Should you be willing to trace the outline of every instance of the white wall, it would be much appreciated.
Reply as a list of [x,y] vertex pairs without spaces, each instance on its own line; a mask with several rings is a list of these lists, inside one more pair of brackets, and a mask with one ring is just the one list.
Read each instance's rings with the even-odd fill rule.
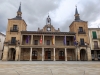
[[5,37],[1,32],[0,34],[0,50],[3,50],[3,48]]

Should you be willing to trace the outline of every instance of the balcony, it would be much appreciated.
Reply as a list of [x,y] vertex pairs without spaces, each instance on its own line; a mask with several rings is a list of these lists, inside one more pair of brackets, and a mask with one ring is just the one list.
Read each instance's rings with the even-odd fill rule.
[[94,49],[100,49],[100,46],[98,45],[94,45],[94,47],[93,45]]
[[19,30],[19,28],[17,27],[15,28],[11,27],[10,30],[10,32],[18,32]]
[[78,28],[78,34],[86,34],[85,30],[80,31]]
[[79,43],[79,46],[82,47],[87,47],[89,45],[86,43],[87,44],[83,43]]
[[16,45],[16,41],[12,42],[10,41],[9,40],[8,45]]

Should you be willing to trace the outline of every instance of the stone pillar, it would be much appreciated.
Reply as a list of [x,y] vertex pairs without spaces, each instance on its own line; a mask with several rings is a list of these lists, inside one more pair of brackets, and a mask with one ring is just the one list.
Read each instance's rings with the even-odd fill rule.
[[19,50],[19,60],[20,62],[21,52],[21,47]]
[[30,61],[32,61],[32,46],[30,49]]
[[16,54],[15,61],[18,61],[19,59],[19,55],[20,47],[16,47]]
[[55,47],[54,49],[54,62],[55,60]]
[[31,45],[33,45],[33,35],[31,35]]
[[44,61],[44,48],[42,48],[42,61]]
[[8,60],[8,48],[9,50],[8,46],[4,46],[3,55],[3,59],[1,60],[6,61]]
[[44,44],[44,34],[43,36],[43,46]]
[[98,58],[97,53],[97,52],[98,51],[94,50],[94,54],[95,58],[93,59],[98,60],[97,56]]
[[88,61],[91,61],[92,60],[91,55],[91,50],[88,46],[87,51],[87,55]]
[[20,44],[22,45],[23,39],[23,35],[21,35],[21,40]]
[[78,48],[76,46],[75,53],[76,54],[75,56],[76,58],[76,62],[78,59]]
[[80,60],[80,50],[81,49],[77,48],[77,58],[79,62]]
[[67,61],[67,49],[65,47],[65,61]]
[[54,37],[54,46],[55,44],[55,35]]

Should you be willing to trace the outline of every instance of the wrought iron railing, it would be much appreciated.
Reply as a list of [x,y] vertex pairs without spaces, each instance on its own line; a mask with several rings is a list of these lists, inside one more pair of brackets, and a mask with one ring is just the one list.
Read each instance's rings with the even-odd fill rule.
[[18,32],[19,30],[19,28],[17,27],[15,28],[11,27],[10,30],[10,32]]
[[85,30],[81,31],[78,29],[78,34],[86,34]]

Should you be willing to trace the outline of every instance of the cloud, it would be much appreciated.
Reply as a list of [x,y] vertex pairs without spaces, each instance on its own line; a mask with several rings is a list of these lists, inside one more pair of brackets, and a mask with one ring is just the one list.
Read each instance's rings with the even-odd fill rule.
[[[100,4],[99,6],[100,0],[87,0],[89,1],[85,0],[84,1],[82,0],[75,0],[77,1],[71,0],[70,1],[64,0],[52,0],[54,1],[50,0],[15,0],[17,1],[13,0],[1,0],[0,5],[0,32],[4,32],[4,33],[6,32],[7,22],[9,18],[14,18],[16,15],[16,13],[18,9],[20,1],[21,1],[22,5],[22,16],[23,18],[26,22],[28,26],[27,25],[27,30],[31,30],[33,31],[38,29],[38,27],[43,28],[46,23],[46,19],[49,12],[52,21],[52,25],[56,28],[54,29],[60,28],[61,31],[69,31],[69,26],[72,22],[73,21],[74,21],[75,6],[77,3],[79,14],[80,14],[80,18],[85,21],[88,21],[89,22],[89,26],[91,26],[91,24],[94,24],[99,18],[100,20],[100,15],[99,17],[100,11],[99,12],[100,8]],[[92,25],[92,27],[95,27],[95,25]],[[99,22],[98,24],[100,24]]]

